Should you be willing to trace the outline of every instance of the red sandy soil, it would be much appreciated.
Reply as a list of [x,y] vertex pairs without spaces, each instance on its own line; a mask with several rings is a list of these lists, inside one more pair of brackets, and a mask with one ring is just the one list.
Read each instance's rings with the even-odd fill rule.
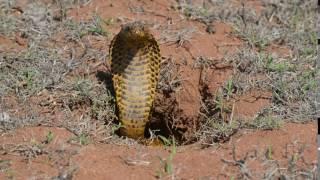
[[[186,20],[177,12],[169,7],[176,1],[170,0],[144,1],[136,0],[119,0],[115,1],[107,0],[93,0],[88,5],[68,10],[67,16],[79,21],[89,19],[95,13],[104,19],[114,18],[115,23],[104,28],[112,34],[109,38],[101,39],[90,35],[86,37],[90,46],[106,52],[112,36],[120,30],[121,24],[135,20],[143,20],[151,24],[151,29],[159,42],[162,55],[166,59],[171,58],[179,67],[179,72],[181,80],[181,88],[174,93],[178,106],[182,111],[180,116],[196,118],[201,108],[199,86],[201,69],[194,68],[195,59],[200,56],[212,59],[215,64],[214,68],[206,69],[206,78],[210,92],[214,94],[232,75],[232,68],[223,62],[224,55],[234,52],[243,43],[231,33],[232,29],[229,25],[219,22],[212,23],[216,33],[208,34],[204,25],[198,22]],[[173,178],[164,173],[164,166],[161,162],[170,156],[170,147],[150,147],[136,144],[132,145],[101,144],[93,142],[86,146],[82,146],[69,142],[74,135],[65,129],[54,127],[46,127],[40,126],[23,128],[0,135],[0,167],[7,162],[9,170],[0,169],[0,179],[14,177],[14,179],[46,179],[57,175],[73,174],[73,179],[154,179],[161,174],[165,178]],[[173,159],[173,176],[183,179],[229,179],[233,177],[240,177],[244,170],[239,168],[234,160],[241,160],[248,154],[245,164],[253,179],[260,179],[266,171],[271,160],[278,160],[280,168],[287,168],[289,159],[298,152],[301,147],[305,148],[300,158],[296,162],[298,167],[304,167],[313,168],[316,164],[316,123],[298,124],[287,123],[280,130],[266,131],[256,131],[242,130],[235,135],[226,143],[204,148],[196,143],[192,145],[178,147]],[[45,91],[31,98],[32,106],[22,106],[16,98],[9,96],[2,98],[4,107],[21,113],[31,111],[39,113],[53,122],[58,121],[60,116],[59,110],[45,108],[39,105],[43,101],[53,101],[58,104],[56,94],[50,95]],[[234,105],[234,116],[248,118],[252,117],[270,103],[271,92],[252,91],[233,99]],[[26,48],[26,41],[18,36],[14,39],[9,39],[0,35],[0,52],[7,51],[18,51],[22,48]],[[176,34],[171,37],[164,37],[163,30],[169,30],[173,33],[179,30],[191,28],[195,30],[191,37],[187,37],[177,44]],[[68,49],[76,46],[72,43],[63,42],[63,32],[52,45],[55,46],[63,45]],[[268,47],[267,50],[283,56],[291,55],[286,48]],[[260,11],[262,7],[260,1],[248,1],[248,5],[253,7]],[[54,134],[54,139],[48,144],[44,143],[49,130]],[[95,72],[99,69],[106,69],[101,65],[97,67],[88,63],[89,71]],[[272,149],[272,158],[268,160],[265,155],[269,147]],[[80,68],[70,74],[70,79],[74,75],[78,75],[84,71]],[[139,7],[144,7],[145,13],[139,13]],[[236,159],[233,159],[233,147],[235,147]],[[77,47],[77,51],[80,55],[83,48]],[[1,44],[9,44],[2,47]],[[42,148],[37,148],[38,144]]]
[[[19,129],[14,132],[3,134],[0,138],[0,143],[4,148],[0,149],[0,156],[1,162],[9,161],[10,167],[10,171],[0,172],[0,178],[4,178],[11,175],[17,179],[31,178],[42,179],[59,175],[59,173],[74,170],[74,179],[154,179],[162,172],[164,177],[169,175],[164,174],[164,166],[161,161],[169,158],[171,148],[160,147],[149,147],[137,144],[130,146],[126,145],[104,144],[92,144],[85,146],[67,143],[74,136],[70,132],[62,128],[46,127],[28,127]],[[295,124],[289,123],[279,130],[267,131],[242,131],[237,134],[227,143],[207,148],[202,149],[196,144],[178,147],[172,161],[174,176],[184,179],[215,179],[219,177],[222,179],[230,179],[231,176],[236,177],[240,172],[240,168],[235,165],[230,165],[226,161],[233,162],[233,148],[235,146],[236,160],[244,159],[248,152],[248,157],[245,162],[246,166],[254,179],[260,179],[268,167],[267,163],[277,159],[281,168],[287,168],[287,164],[291,157],[299,152],[300,148],[305,148],[297,162],[297,167],[314,167],[316,164],[316,123],[300,124]],[[40,153],[28,159],[26,157],[27,152],[23,152],[31,149],[36,144],[42,144],[42,149]],[[50,130],[54,135],[53,140],[48,144],[43,143],[46,139],[46,135]],[[270,146],[272,149],[272,159],[267,159],[265,154]],[[8,148],[13,145],[18,145],[18,147]]]
[[19,36],[18,35],[14,38],[16,39],[10,39],[4,36],[1,36],[0,34],[0,53],[3,52],[17,52],[25,48],[26,46],[26,41]]
[[[175,94],[178,101],[179,108],[183,110],[184,115],[188,117],[194,117],[198,115],[200,104],[199,82],[200,76],[200,69],[195,69],[193,66],[195,58],[200,56],[213,59],[221,63],[222,56],[229,51],[234,51],[236,46],[241,45],[241,41],[235,37],[231,35],[231,29],[228,25],[221,23],[214,23],[216,33],[209,35],[207,34],[205,25],[198,22],[192,21],[181,20],[181,15],[171,9],[169,5],[174,2],[168,0],[154,1],[115,1],[97,0],[82,8],[74,9],[69,12],[69,16],[73,17],[77,20],[90,19],[93,12],[97,13],[104,19],[108,19],[112,18],[127,22],[139,19],[154,25],[152,29],[156,38],[160,43],[160,49],[163,57],[171,57],[180,67],[180,75],[182,78],[182,86],[180,91]],[[194,29],[195,32],[191,38],[187,38],[182,44],[177,45],[174,38],[172,42],[162,43],[164,36],[159,32],[163,29],[168,29],[173,32],[183,29]],[[209,76],[214,78],[211,82],[210,86],[212,91],[216,90],[219,85],[221,86],[231,74],[231,69],[217,71],[213,69],[207,73],[218,74],[215,76]],[[107,30],[116,33],[119,31],[121,23],[116,23],[115,25],[106,27]],[[136,8],[138,7],[143,7],[146,12],[144,13],[132,13],[129,8]]]

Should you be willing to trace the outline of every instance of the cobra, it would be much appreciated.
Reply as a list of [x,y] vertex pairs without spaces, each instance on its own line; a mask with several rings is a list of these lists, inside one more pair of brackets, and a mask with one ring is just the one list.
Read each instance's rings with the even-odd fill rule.
[[118,117],[121,124],[120,130],[120,134],[132,138],[137,139],[143,137],[146,126],[148,122],[154,99],[159,74],[161,57],[158,44],[148,28],[142,22],[133,22],[122,26],[121,30],[112,40],[109,51],[111,62],[111,68],[113,84],[116,96],[116,102],[118,110]]

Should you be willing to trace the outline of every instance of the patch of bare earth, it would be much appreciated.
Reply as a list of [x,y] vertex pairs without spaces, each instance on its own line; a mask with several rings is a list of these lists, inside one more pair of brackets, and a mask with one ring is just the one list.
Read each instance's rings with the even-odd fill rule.
[[0,176],[4,179],[8,179],[12,178],[17,179],[31,178],[40,179],[48,179],[58,175],[69,167],[69,158],[77,153],[78,147],[67,142],[73,137],[73,134],[62,128],[40,127],[27,127],[18,129],[13,132],[3,133],[0,138],[1,147],[0,150],[0,161],[1,159],[0,167],[1,171]]
[[[235,136],[227,143],[211,147],[211,148],[200,149],[197,144],[177,147],[176,152],[171,162],[168,158],[172,152],[172,148],[154,147],[148,147],[140,145],[131,145],[133,146],[110,144],[99,144],[94,143],[86,146],[81,146],[70,142],[73,136],[70,132],[60,128],[38,127],[30,127],[19,129],[14,132],[2,134],[0,138],[1,146],[0,157],[1,161],[0,166],[1,170],[0,177],[7,178],[13,177],[16,179],[22,179],[26,177],[33,178],[45,178],[71,175],[75,179],[153,179],[159,176],[166,177],[177,177],[185,179],[196,178],[204,178],[213,179],[217,178],[228,179],[232,177],[249,177],[255,179],[259,179],[274,173],[273,175],[285,174],[290,170],[288,164],[294,159],[293,169],[311,169],[316,167],[316,123],[300,124],[295,124],[289,123],[279,130],[267,131],[242,131]],[[172,174],[165,173],[166,163],[170,163],[172,167]],[[49,131],[53,134],[53,138],[47,143]]]

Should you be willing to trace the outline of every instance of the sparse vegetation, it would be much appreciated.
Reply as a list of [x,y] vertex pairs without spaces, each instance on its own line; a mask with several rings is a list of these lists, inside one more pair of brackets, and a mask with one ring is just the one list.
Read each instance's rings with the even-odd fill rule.
[[180,85],[182,80],[180,76],[180,70],[179,65],[174,62],[174,59],[170,58],[168,58],[163,62],[161,66],[159,82],[157,88],[158,90],[163,91],[167,93],[171,93],[179,90]]
[[225,142],[229,140],[231,136],[235,134],[242,126],[240,122],[241,121],[232,121],[228,122],[220,121],[220,122],[216,119],[211,118],[213,119],[206,119],[204,120],[206,123],[202,125],[202,126],[199,130],[199,134],[196,134],[199,138],[202,143],[206,145],[211,145],[217,142]]
[[[314,100],[316,91],[315,78],[319,72],[314,68],[316,57],[315,48],[314,23],[305,24],[305,22],[313,22],[313,18],[316,12],[312,5],[311,1],[304,1],[298,8],[296,2],[284,2],[276,4],[264,2],[264,8],[259,14],[253,9],[243,5],[235,6],[230,5],[225,9],[217,9],[213,14],[214,6],[207,8],[211,6],[205,3],[200,7],[193,6],[192,2],[179,4],[179,8],[187,17],[201,22],[207,25],[213,21],[218,19],[227,23],[231,24],[234,29],[233,33],[246,42],[244,47],[240,48],[237,53],[233,53],[225,56],[226,60],[233,64],[234,70],[233,77],[227,81],[221,93],[209,96],[207,92],[202,94],[204,100],[203,111],[205,119],[199,134],[203,133],[217,135],[220,133],[208,121],[214,124],[222,124],[222,127],[227,127],[228,121],[236,122],[229,119],[233,117],[230,103],[230,99],[243,94],[251,90],[269,91],[273,93],[271,104],[268,108],[263,110],[253,121],[243,126],[238,126],[238,128],[245,127],[268,130],[281,128],[280,127],[284,119],[295,122],[304,122],[313,120],[316,115],[315,101]],[[279,46],[285,45],[291,56],[281,56],[270,53],[271,52],[267,49],[274,45]],[[228,2],[217,2],[219,8],[227,6]],[[236,129],[230,128],[226,128],[231,130],[229,134],[233,134]],[[306,18],[305,21],[297,21],[297,18]],[[310,36],[303,33],[301,29],[311,34]],[[304,37],[302,41],[296,36]],[[300,26],[300,30],[293,27]],[[211,101],[215,97],[217,101]],[[305,8],[304,10],[300,9],[301,6]],[[213,68],[207,65],[206,68]],[[221,123],[220,118],[225,122]],[[193,13],[188,12],[192,9]],[[308,49],[307,52],[302,49]]]
[[48,144],[53,140],[54,136],[54,135],[50,130],[46,136],[45,144]]
[[[171,148],[169,156],[165,159],[160,158],[161,163],[161,167],[163,167],[163,169],[158,170],[157,173],[156,177],[160,179],[165,178],[169,178],[170,176],[173,180],[175,176],[174,171],[173,159],[176,153],[176,145],[174,137],[172,140],[172,143],[169,143]],[[168,140],[167,141],[168,143]]]
[[270,116],[265,116],[267,117],[260,117],[256,118],[251,122],[247,125],[250,128],[266,130],[270,130],[279,129],[283,123],[283,121],[274,117]]
[[[305,121],[313,119],[316,113],[314,101],[315,87],[314,79],[319,72],[314,68],[316,57],[316,36],[314,22],[316,11],[315,7],[311,1],[298,2],[288,1],[274,3],[263,1],[263,10],[257,14],[255,10],[247,7],[242,4],[236,5],[229,2],[212,2],[204,3],[198,6],[186,1],[179,1],[177,9],[182,12],[189,18],[208,24],[215,20],[223,21],[232,25],[235,34],[246,42],[248,47],[241,48],[238,53],[225,57],[234,64],[235,70],[233,81],[237,93],[242,93],[254,88],[268,90],[273,92],[272,109],[276,116],[280,116],[281,119],[289,119],[293,121]],[[266,49],[273,45],[285,45],[293,55],[288,57],[277,57],[267,53]],[[261,79],[256,77],[265,76]]]
[[272,146],[268,146],[267,150],[266,151],[266,157],[268,160],[272,160],[273,158],[273,153]]
[[[75,0],[29,1],[25,4],[16,0],[0,0],[0,161],[0,178],[18,179],[17,162],[31,167],[32,163],[43,163],[60,173],[53,176],[35,172],[33,179],[71,179],[81,170],[72,159],[83,149],[89,151],[102,144],[106,151],[113,148],[103,145],[126,145],[124,153],[130,152],[127,147],[139,147],[132,152],[143,150],[143,158],[151,158],[148,147],[142,148],[133,140],[118,136],[116,132],[121,126],[117,121],[115,102],[110,73],[105,65],[108,58],[108,46],[116,29],[123,23],[136,19],[146,19],[152,30],[156,30],[157,40],[165,53],[161,65],[160,78],[157,89],[159,97],[151,120],[165,127],[150,128],[151,140],[160,140],[167,147],[171,147],[169,157],[160,157],[161,162],[155,177],[160,179],[184,177],[185,166],[172,161],[179,155],[177,146],[197,142],[206,147],[223,147],[225,151],[210,149],[210,157],[212,152],[222,156],[223,171],[231,174],[223,174],[223,178],[238,179],[298,179],[314,179],[317,175],[316,166],[308,155],[314,153],[304,144],[295,141],[284,150],[271,143],[264,147],[254,147],[256,152],[236,152],[236,146],[229,152],[234,137],[238,140],[242,138],[242,132],[250,133],[255,132],[271,133],[286,127],[288,122],[303,123],[311,121],[320,114],[315,101],[318,89],[319,69],[315,67],[317,55],[317,37],[315,25],[316,7],[312,0],[238,1],[207,0],[201,2],[182,0],[172,1],[172,5],[161,5],[156,1],[125,1],[108,3],[102,2],[101,8],[93,9],[95,0]],[[251,118],[245,119],[235,115],[235,102],[251,91],[272,93],[270,97],[254,97],[267,99],[271,102]],[[19,143],[6,143],[15,137],[14,132],[25,126],[54,128],[40,135],[41,140],[20,136]],[[219,54],[215,57],[207,57],[200,47],[193,46],[193,42],[202,41],[196,38],[205,34],[208,38],[214,36],[217,42],[210,42],[215,49],[209,49]],[[221,82],[211,82],[208,77],[217,75],[205,73],[230,71],[232,75]],[[142,165],[154,173],[153,158],[148,160],[127,162],[126,167]],[[58,126],[72,132],[72,137],[60,144],[61,134],[51,131]],[[180,115],[192,111],[186,103],[195,104],[197,97],[200,105],[196,117],[189,117]],[[166,9],[161,13],[151,13],[146,10],[153,7]],[[256,172],[250,165],[253,161],[261,166],[263,171]],[[215,23],[222,23],[233,29],[231,33],[225,28],[216,27]],[[115,8],[121,15],[110,16],[109,8]],[[197,76],[200,72],[199,83],[189,82],[190,77]],[[239,45],[229,45],[233,39],[239,40]],[[127,8],[133,17],[128,17],[123,6]],[[196,93],[191,89],[185,89],[196,85]],[[186,67],[191,69],[190,74],[186,73]],[[111,163],[118,161],[111,158]]]
[[[269,147],[267,151],[266,152],[267,157],[266,155],[267,160],[265,165],[268,169],[267,170],[264,174],[264,179],[268,179],[276,177],[287,178],[293,178],[312,179],[316,177],[316,169],[309,164],[305,162],[304,161],[303,152],[304,154],[305,149],[305,145],[298,143],[294,143],[292,144],[287,144],[286,153],[286,157],[288,162],[287,166],[284,166],[277,160],[270,158],[270,153],[272,153],[272,149],[271,151]],[[303,168],[299,165],[298,164],[300,163],[305,164],[305,167]],[[293,154],[292,152],[288,151],[293,151]]]

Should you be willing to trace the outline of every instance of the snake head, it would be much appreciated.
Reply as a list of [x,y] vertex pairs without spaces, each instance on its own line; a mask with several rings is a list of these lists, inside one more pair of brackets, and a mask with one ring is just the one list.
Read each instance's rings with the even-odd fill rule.
[[134,22],[123,25],[120,32],[121,36],[125,37],[125,39],[137,42],[139,41],[141,42],[145,42],[153,39],[153,37],[149,29],[144,22],[137,21],[135,22]]

